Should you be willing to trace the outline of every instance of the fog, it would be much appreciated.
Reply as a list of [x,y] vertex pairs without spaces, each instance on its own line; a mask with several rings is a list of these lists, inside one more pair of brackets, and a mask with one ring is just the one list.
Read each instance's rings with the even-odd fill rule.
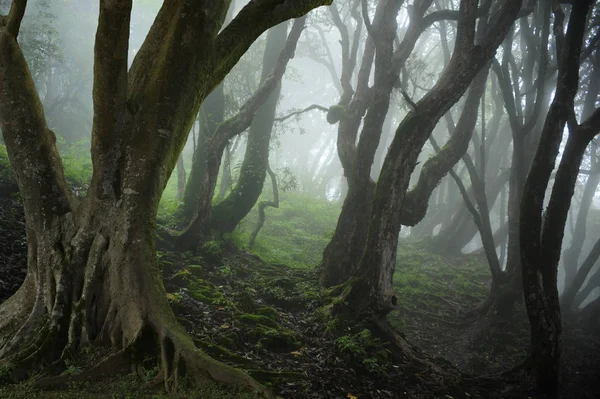
[[[131,15],[121,21],[116,6],[106,18],[126,31],[99,29],[101,2],[93,0],[29,0],[17,39],[29,69],[19,77],[27,83],[30,75],[61,159],[46,168],[67,181],[69,200],[93,214],[96,205],[114,196],[116,210],[134,194],[147,199],[147,209],[121,218],[151,230],[153,259],[165,260],[172,251],[209,260],[225,242],[261,256],[273,264],[286,263],[315,272],[315,284],[324,289],[348,284],[365,296],[341,289],[340,302],[354,310],[370,309],[386,323],[388,313],[399,311],[398,279],[409,274],[411,255],[401,252],[414,246],[442,259],[483,265],[484,287],[476,313],[513,319],[515,308],[532,323],[544,305],[569,315],[592,314],[600,302],[600,156],[597,135],[600,131],[600,4],[591,1],[590,12],[580,17],[573,2],[564,1],[553,8],[543,2],[525,1],[517,15],[514,1],[425,0],[415,1],[335,0],[332,6],[315,8],[303,19],[288,20],[289,4],[252,10],[260,1],[234,0],[226,14],[219,3],[196,7],[184,2],[174,7],[160,0],[134,0]],[[17,173],[21,150],[8,127],[21,116],[2,114],[2,148]],[[23,199],[48,196],[25,192],[24,174],[15,173]],[[54,143],[40,132],[40,153],[52,154]],[[126,67],[117,72],[124,43],[129,28]],[[538,360],[536,342],[545,342],[532,326],[532,352]],[[195,18],[205,24],[202,38],[188,21]],[[0,13],[8,17],[12,0],[0,0]],[[256,12],[253,22],[245,21],[246,12]],[[34,219],[25,208],[28,229]],[[110,215],[98,223],[111,227]],[[133,221],[140,214],[150,215],[148,220]],[[55,187],[52,196],[62,198]]]

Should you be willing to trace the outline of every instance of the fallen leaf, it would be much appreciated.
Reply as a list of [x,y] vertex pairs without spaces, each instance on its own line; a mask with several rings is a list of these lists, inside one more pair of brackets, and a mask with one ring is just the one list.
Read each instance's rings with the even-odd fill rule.
[[220,327],[223,329],[228,329],[230,326],[229,325],[225,323],[226,324],[222,324]]
[[347,398],[352,399],[358,399],[357,396],[354,395],[350,393],[348,393],[347,396]]
[[300,356],[303,354],[299,351],[294,351],[289,353],[292,355],[296,356]]

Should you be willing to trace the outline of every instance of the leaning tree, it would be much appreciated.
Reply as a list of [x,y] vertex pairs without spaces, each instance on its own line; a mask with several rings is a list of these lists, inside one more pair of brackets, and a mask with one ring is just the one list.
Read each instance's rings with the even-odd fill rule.
[[[559,4],[553,7],[558,67],[557,84],[552,103],[546,116],[539,144],[524,185],[520,209],[520,237],[522,273],[525,302],[531,326],[531,357],[538,389],[552,397],[557,397],[560,388],[559,373],[561,348],[560,339],[562,328],[557,282],[557,273],[566,222],[581,163],[588,145],[600,132],[600,108],[595,108],[585,119],[578,121],[574,102],[580,83],[580,62],[588,16],[593,0],[585,0],[572,3],[566,31],[564,25],[565,15]],[[568,127],[568,136],[556,173],[551,193],[545,208],[546,194],[559,152],[565,126]]]
[[258,36],[271,27],[287,19],[299,17],[318,6],[330,4],[332,0],[255,0],[248,3],[225,28],[223,22],[231,1],[175,0],[164,2],[143,44],[128,69],[128,49],[132,0],[101,0],[94,54],[94,65],[92,149],[93,175],[89,190],[83,199],[76,198],[67,185],[53,132],[48,128],[41,103],[17,39],[27,4],[27,0],[13,0],[8,15],[0,15],[0,125],[24,204],[28,245],[28,272],[22,287],[0,307],[0,364],[10,366],[16,378],[44,363],[60,367],[68,356],[90,343],[114,347],[116,358],[135,362],[137,353],[149,351],[159,356],[166,389],[176,388],[183,374],[199,380],[208,376],[219,381],[264,389],[247,375],[212,359],[195,347],[191,338],[177,322],[167,301],[155,254],[155,220],[159,199],[178,158],[202,101],[225,76]]

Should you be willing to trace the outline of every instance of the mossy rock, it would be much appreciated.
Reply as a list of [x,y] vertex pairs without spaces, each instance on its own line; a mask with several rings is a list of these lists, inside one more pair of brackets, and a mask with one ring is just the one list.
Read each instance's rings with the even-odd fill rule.
[[259,315],[267,317],[272,320],[276,321],[279,315],[276,309],[272,307],[268,306],[262,306],[255,311]]
[[237,317],[239,321],[247,325],[252,326],[261,326],[269,327],[275,329],[281,329],[278,323],[266,316],[253,314],[244,313]]
[[227,300],[219,290],[211,283],[207,281],[193,277],[191,278],[187,277],[187,285],[186,287],[190,296],[197,300],[206,304],[213,305],[223,305],[227,304]]
[[238,295],[237,295],[235,300],[236,304],[240,310],[246,313],[254,313],[256,310],[256,305],[250,293],[244,291]]
[[290,331],[281,331],[271,329],[264,331],[263,337],[258,340],[258,347],[273,352],[290,352],[298,349],[301,347],[301,343]]

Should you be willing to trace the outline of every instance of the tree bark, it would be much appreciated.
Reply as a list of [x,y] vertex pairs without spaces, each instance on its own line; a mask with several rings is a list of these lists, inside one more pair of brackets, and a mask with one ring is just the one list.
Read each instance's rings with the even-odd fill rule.
[[146,39],[128,71],[128,47],[132,1],[101,1],[94,55],[94,116],[92,134],[93,178],[87,197],[77,200],[67,187],[53,134],[47,127],[42,107],[25,60],[16,40],[27,1],[15,0],[8,16],[0,18],[0,126],[24,203],[28,243],[28,272],[24,283],[17,293],[0,306],[0,366],[10,365],[14,378],[21,378],[47,364],[61,368],[67,358],[90,342],[112,346],[120,356],[135,363],[145,351],[158,357],[167,390],[175,388],[186,374],[201,384],[208,376],[218,381],[250,387],[269,395],[269,391],[246,374],[214,360],[195,347],[192,339],[178,323],[167,301],[160,275],[155,250],[155,220],[160,196],[174,168],[202,99],[213,89],[258,36],[273,25],[303,14],[327,1],[275,1],[255,1],[245,6],[229,26],[219,33],[229,2],[164,2]]
[[398,236],[401,226],[401,211],[411,174],[414,169],[418,155],[438,121],[464,93],[477,74],[492,57],[515,19],[521,7],[521,1],[509,1],[502,7],[484,39],[478,45],[474,44],[477,7],[477,1],[461,1],[455,49],[451,59],[437,83],[416,105],[414,110],[407,115],[398,127],[388,153],[377,185],[365,251],[360,262],[360,266],[354,278],[343,296],[354,315],[384,320],[387,313],[396,307],[397,299],[392,286],[392,279],[395,266]]
[[[579,57],[585,32],[586,20],[592,1],[582,1],[574,4],[570,15],[566,35],[563,34],[564,15],[559,6],[554,8],[555,23],[554,32],[558,45],[558,56],[559,68],[556,92],[545,121],[540,142],[525,184],[521,203],[520,234],[521,256],[524,296],[531,327],[531,351],[538,390],[552,397],[559,396],[559,372],[561,351],[560,338],[562,328],[556,278],[561,245],[569,207],[582,158],[587,145],[600,129],[600,112],[596,112],[596,119],[591,119],[578,126],[574,117],[574,99],[579,82]],[[543,209],[546,191],[559,149],[564,127],[569,120],[569,137],[561,159],[548,205],[544,214]]]
[[[325,249],[321,266],[320,283],[327,287],[339,284],[349,279],[357,269],[365,245],[375,185],[370,176],[371,169],[380,141],[382,130],[389,107],[391,94],[401,68],[405,63],[424,29],[423,16],[433,0],[423,0],[416,4],[406,33],[400,45],[394,51],[394,40],[396,36],[397,25],[396,16],[399,10],[399,4],[392,1],[379,3],[373,20],[368,29],[369,33],[358,77],[356,93],[351,89],[350,80],[356,58],[346,57],[343,63],[342,85],[345,89],[339,105],[343,110],[341,118],[331,111],[338,109],[333,107],[328,116],[330,122],[339,122],[338,131],[338,151],[348,184],[348,189],[333,237]],[[367,87],[373,62],[374,62],[374,87]],[[356,144],[361,121],[365,113],[360,139]],[[339,20],[336,24],[341,32],[347,29]]]
[[[238,180],[230,194],[220,203],[212,207],[209,218],[209,229],[218,235],[231,232],[255,205],[262,191],[268,167],[269,149],[277,105],[281,92],[281,84],[279,81],[265,102],[258,110],[250,127],[247,139],[247,145]],[[287,34],[287,22],[271,29],[268,33],[263,60],[261,82],[265,81],[275,68],[280,53],[285,46]]]

